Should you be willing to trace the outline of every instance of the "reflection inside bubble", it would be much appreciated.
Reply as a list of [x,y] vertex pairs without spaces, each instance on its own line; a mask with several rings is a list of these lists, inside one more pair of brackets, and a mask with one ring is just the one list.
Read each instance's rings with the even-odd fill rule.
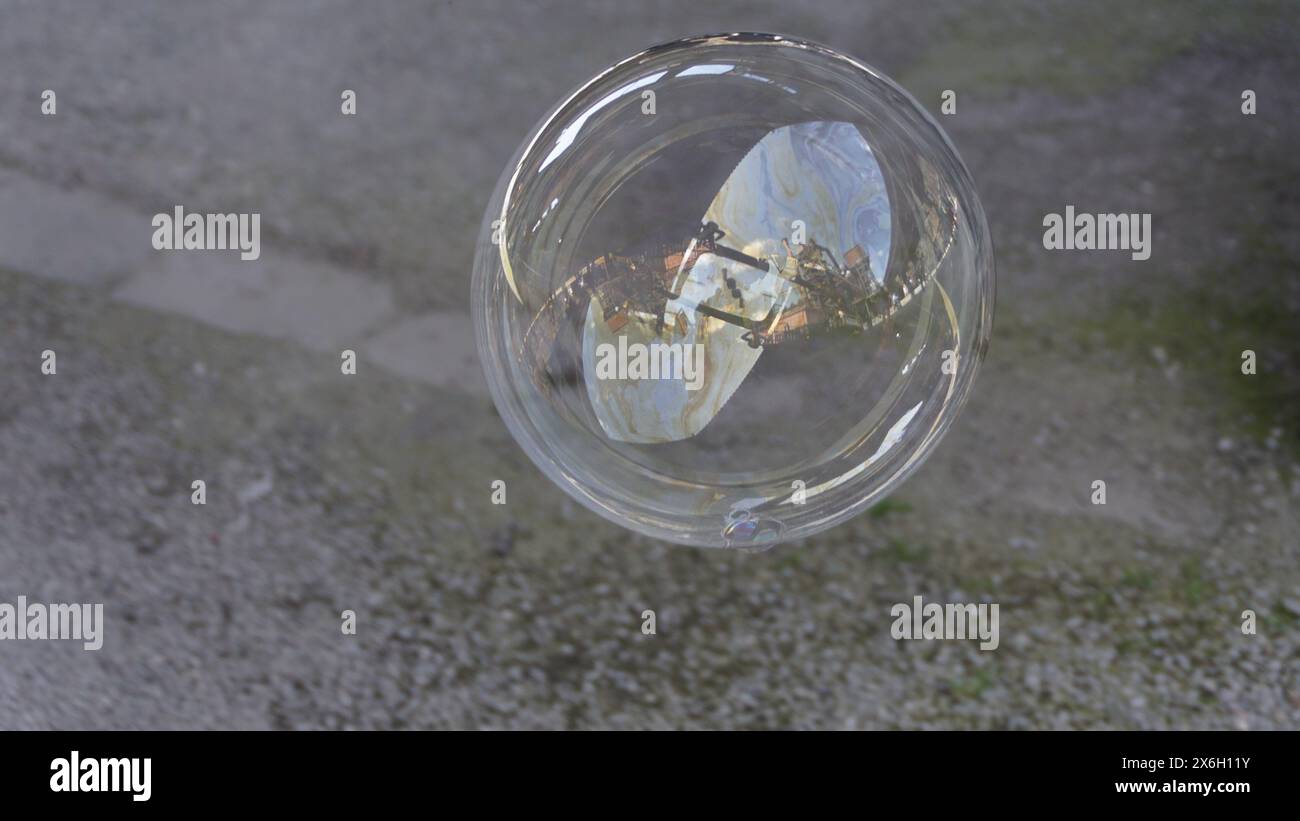
[[[941,433],[966,391],[986,335],[992,273],[983,220],[963,169],[935,125],[889,82],[819,47],[762,35],[725,35],[655,49],[600,76],[540,126],[506,176],[487,218],[501,228],[497,254],[481,253],[476,263],[480,332],[495,398],[512,430],[553,479],[597,511],[673,540],[751,547],[818,530],[862,506],[917,463]],[[658,94],[657,112],[641,108],[646,93]],[[941,370],[944,354],[954,354],[957,370]]]

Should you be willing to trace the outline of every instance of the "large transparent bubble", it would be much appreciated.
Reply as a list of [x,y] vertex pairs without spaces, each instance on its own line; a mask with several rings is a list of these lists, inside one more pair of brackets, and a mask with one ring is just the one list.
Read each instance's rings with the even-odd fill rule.
[[636,531],[680,543],[753,549],[827,529],[879,501],[919,465],[944,434],[969,393],[991,329],[994,271],[986,221],[968,173],[941,129],[908,94],[875,70],[822,46],[771,35],[737,34],[692,38],[649,49],[595,76],[542,119],[506,168],[484,218],[474,272],[474,308],[480,353],[496,405],[520,445],[554,482],[597,513]]

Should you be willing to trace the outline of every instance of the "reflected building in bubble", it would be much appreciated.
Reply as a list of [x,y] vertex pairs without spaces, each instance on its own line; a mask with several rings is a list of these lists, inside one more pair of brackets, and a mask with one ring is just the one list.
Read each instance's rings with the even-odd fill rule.
[[[873,271],[886,269],[890,248],[889,198],[880,169],[859,129],[847,123],[812,122],[773,130],[746,154],[713,199],[695,236],[639,254],[607,252],[582,268],[548,300],[531,327],[523,349],[532,353],[536,379],[543,383],[551,377],[553,344],[563,325],[581,321],[583,344],[580,370],[592,408],[605,434],[620,441],[651,443],[681,440],[696,435],[713,419],[759,361],[765,348],[810,341],[817,334],[861,333],[884,322],[920,290],[929,272],[891,268],[882,281]],[[677,381],[600,380],[593,364],[596,349],[621,337],[643,344],[662,342],[705,346],[706,390],[693,392]]]

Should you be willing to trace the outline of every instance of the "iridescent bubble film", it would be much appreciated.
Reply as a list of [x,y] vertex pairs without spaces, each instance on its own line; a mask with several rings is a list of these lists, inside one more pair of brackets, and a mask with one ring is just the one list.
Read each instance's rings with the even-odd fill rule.
[[877,503],[920,464],[944,433],[968,395],[991,330],[994,272],[987,225],[968,173],[940,128],[908,94],[873,69],[821,46],[771,35],[739,34],[693,38],[650,49],[595,76],[542,119],[507,167],[484,217],[474,272],[474,307],[480,354],[496,404],[517,441],[552,480],[597,513],[647,535],[687,544],[756,549],[823,530]]

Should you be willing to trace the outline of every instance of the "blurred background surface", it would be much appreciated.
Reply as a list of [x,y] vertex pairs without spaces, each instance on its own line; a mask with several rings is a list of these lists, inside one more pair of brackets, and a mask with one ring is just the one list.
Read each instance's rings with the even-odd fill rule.
[[[0,5],[0,601],[105,602],[104,649],[85,653],[75,641],[0,644],[0,728],[1300,728],[1300,362],[1298,245],[1300,7],[1296,3],[1126,2],[424,2],[130,3],[107,8],[54,0]],[[526,461],[496,416],[479,375],[468,314],[469,273],[482,210],[512,150],[553,103],[600,69],[651,44],[694,33],[770,30],[824,42],[892,75],[939,118],[974,175],[992,226],[1000,276],[994,341],[972,401],[934,457],[897,495],[865,516],[820,537],[757,556],[678,548],[631,535],[578,508]],[[179,205],[196,212],[260,212],[263,257],[152,251],[150,217]],[[1001,648],[982,654],[974,642],[894,642],[889,607],[913,598],[1000,603]],[[1044,252],[1041,219],[1072,204],[1080,211],[1152,213],[1153,254]],[[341,349],[359,352],[358,375],[339,375]],[[1258,375],[1240,375],[1241,350],[1257,351]],[[357,91],[357,116],[340,115],[341,90]],[[956,115],[939,116],[941,90],[957,91]],[[57,351],[58,376],[40,374],[42,350]],[[357,611],[357,636],[340,635],[343,609]],[[490,504],[492,480],[507,481],[508,505]],[[207,506],[190,504],[192,480],[207,481]],[[57,91],[57,115],[40,115],[42,90]],[[1258,612],[1258,635],[1241,634],[1242,610]],[[641,635],[644,609],[656,610],[658,635]],[[1095,479],[1107,481],[1107,505],[1089,503]],[[1242,90],[1256,91],[1258,114],[1241,114]]]

